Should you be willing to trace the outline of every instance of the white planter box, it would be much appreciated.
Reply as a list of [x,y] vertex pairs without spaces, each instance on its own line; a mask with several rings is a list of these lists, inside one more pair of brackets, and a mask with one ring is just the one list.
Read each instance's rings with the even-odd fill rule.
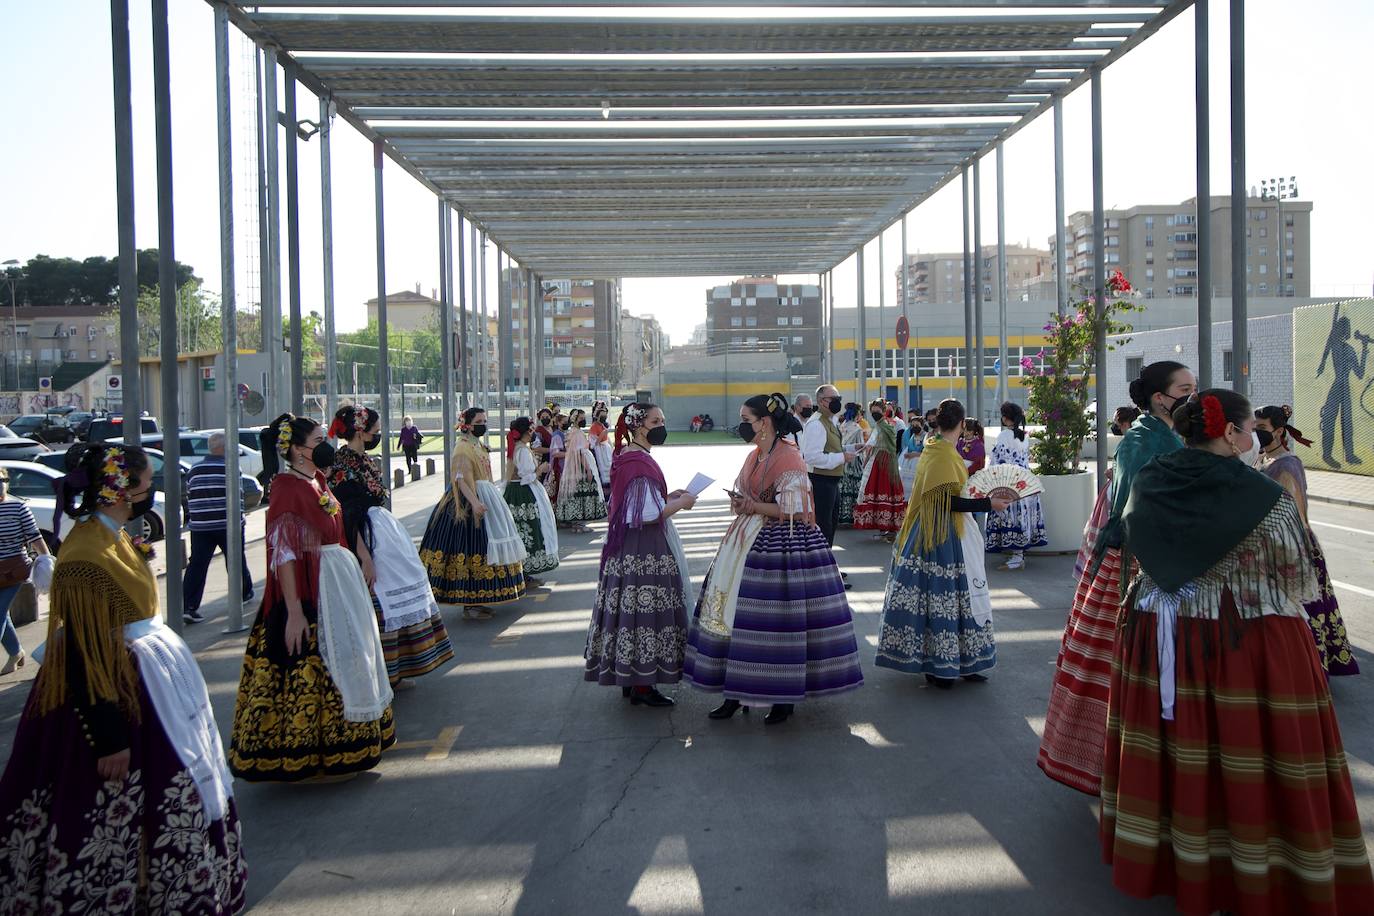
[[1044,488],[1041,498],[1046,527],[1047,546],[1034,549],[1031,553],[1052,553],[1077,552],[1082,545],[1084,528],[1092,512],[1096,494],[1092,472],[1068,475],[1042,475],[1040,479]]

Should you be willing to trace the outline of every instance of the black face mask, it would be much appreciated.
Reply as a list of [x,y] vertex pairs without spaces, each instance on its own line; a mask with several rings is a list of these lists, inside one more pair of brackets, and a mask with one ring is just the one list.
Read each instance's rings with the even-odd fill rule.
[[756,433],[751,423],[742,420],[738,427],[738,431],[741,439],[747,443],[752,442],[755,437]]
[[801,417],[809,419],[813,415],[815,411],[815,407],[805,407],[800,410]]
[[660,446],[664,444],[668,437],[668,430],[666,426],[660,426],[648,430],[646,434],[646,439],[651,446]]
[[829,398],[822,401],[825,406],[826,411],[832,415],[840,413],[841,407],[841,402],[836,398]]
[[548,427],[551,423],[551,419],[547,417],[541,417],[539,421],[541,426]]
[[883,414],[879,412],[871,412],[871,418],[876,422],[881,421],[883,417]]
[[486,424],[476,424],[471,427],[471,431],[473,436],[480,439],[486,435],[488,428]]
[[326,441],[322,441],[321,443],[315,446],[311,454],[311,459],[317,469],[324,471],[328,470],[333,465],[336,455],[336,451],[335,447]]
[[1252,431],[1258,440],[1261,451],[1268,450],[1275,438],[1275,434],[1269,430],[1261,429],[1256,429]]
[[576,424],[578,428],[583,428],[587,425],[585,419],[579,419]]
[[131,504],[131,518],[138,518],[145,515],[153,509],[155,499],[153,490],[150,489],[136,499]]
[[365,439],[364,444],[365,449],[370,450],[374,450],[380,445],[382,438],[380,434]]

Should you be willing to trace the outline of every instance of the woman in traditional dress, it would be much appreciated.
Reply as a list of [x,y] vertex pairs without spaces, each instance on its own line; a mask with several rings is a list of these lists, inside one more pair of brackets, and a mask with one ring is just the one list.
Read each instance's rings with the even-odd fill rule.
[[592,409],[592,424],[589,428],[589,435],[599,477],[602,485],[603,496],[609,506],[610,497],[610,476],[614,455],[614,450],[610,441],[609,409],[605,402],[597,401]]
[[962,430],[965,410],[959,400],[945,399],[935,415],[934,434],[927,439],[918,467],[910,500],[893,555],[881,617],[876,665],[909,674],[924,674],[930,684],[948,690],[958,677],[981,682],[996,663],[996,647],[991,615],[991,601],[983,566],[983,539],[970,513],[1003,510],[1010,501],[998,498],[968,498],[961,495],[967,480],[967,470],[955,447]]
[[1122,555],[1120,519],[1138,472],[1154,458],[1182,448],[1182,442],[1174,432],[1171,410],[1196,391],[1196,381],[1190,369],[1176,362],[1164,361],[1147,365],[1130,385],[1130,397],[1145,413],[1133,423],[1114,453],[1106,519],[1096,536],[1093,553],[1078,583],[1059,651],[1037,764],[1049,777],[1088,794],[1097,795],[1100,791],[1113,646],[1124,581],[1129,581],[1131,570]]
[[328,490],[324,471],[332,466],[336,454],[319,423],[285,413],[262,432],[264,468],[274,488],[266,523],[267,583],[261,606],[247,638],[228,758],[233,774],[250,781],[289,781],[344,778],[373,767],[395,739],[391,705],[392,694],[375,615],[358,561],[346,547],[341,507]]
[[464,620],[490,620],[493,615],[488,605],[508,603],[519,599],[527,589],[522,567],[525,556],[524,545],[505,500],[492,484],[490,461],[484,442],[487,430],[485,409],[471,406],[463,412],[457,444],[450,461],[453,479],[430,517],[420,545],[420,558],[427,569],[434,595],[440,603],[463,605]]
[[1117,888],[1134,897],[1171,896],[1182,913],[1325,914],[1370,913],[1374,908],[1374,884],[1339,727],[1304,605],[1319,595],[1309,536],[1296,502],[1277,482],[1245,465],[1259,450],[1249,401],[1228,389],[1207,389],[1173,410],[1175,428],[1189,447],[1157,457],[1138,472],[1123,515],[1124,548],[1141,567],[1125,598],[1112,663],[1100,826],[1101,845]]
[[730,496],[735,517],[708,573],[691,622],[684,674],[696,687],[724,694],[724,703],[709,714],[714,719],[730,718],[741,706],[772,705],[764,722],[775,725],[788,719],[796,702],[860,687],[863,682],[850,609],[834,557],[815,521],[809,478],[799,450],[783,438],[800,427],[783,394],[754,395],[742,405],[738,430],[743,442],[753,443]]
[[839,487],[839,524],[852,525],[854,520],[854,509],[859,497],[865,464],[864,447],[867,437],[862,424],[861,409],[858,404],[851,402],[845,405],[845,412],[839,425],[842,439],[842,446],[845,451],[855,453],[856,457],[847,463]]
[[976,418],[965,418],[960,437],[956,445],[956,449],[963,460],[967,471],[970,476],[983,469],[986,464],[986,448],[984,438],[984,430],[982,425]]
[[544,478],[544,483],[548,497],[556,506],[561,484],[561,477],[566,458],[566,431],[568,418],[559,414],[552,414],[549,428],[550,432],[546,458],[549,467]]
[[[986,548],[988,552],[1009,554],[1008,559],[999,568],[1006,570],[1020,570],[1024,568],[1024,550],[1047,544],[1041,501],[1038,494],[1015,500],[1005,511],[994,513],[988,517],[986,525]],[[1029,470],[1029,442],[1026,435],[1024,410],[1013,402],[1004,402],[1000,409],[1002,429],[991,452],[991,465],[1008,464]]]
[[555,504],[555,513],[558,523],[568,525],[575,533],[584,533],[590,530],[584,522],[607,518],[607,511],[597,466],[585,428],[586,422],[585,411],[573,408],[568,415],[568,427],[565,433],[564,448],[565,457],[558,487],[558,495]]
[[122,526],[153,506],[152,469],[143,449],[121,445],[78,443],[69,451],[58,508],[79,521],[64,542],[52,576],[47,642],[33,654],[42,663],[18,726],[0,789],[0,908],[8,913],[231,914],[243,910],[246,869],[232,786],[206,686],[194,657],[181,638],[162,624],[151,549],[129,537]]
[[534,425],[529,417],[518,417],[511,424],[511,431],[516,437],[513,458],[508,464],[508,477],[503,494],[521,538],[526,554],[523,566],[527,586],[537,587],[543,584],[534,574],[555,570],[560,563],[557,526],[553,508],[543,487],[538,481],[538,473],[545,467],[534,457],[531,446],[535,436]]
[[380,415],[370,408],[346,406],[339,409],[329,429],[329,436],[344,440],[328,476],[330,489],[341,504],[346,545],[355,553],[371,593],[389,680],[393,687],[431,672],[453,658],[452,646],[428,580],[411,537],[399,520],[386,509],[388,493],[380,470],[365,453],[381,444]]
[[687,562],[671,516],[693,507],[697,497],[684,490],[669,492],[660,468],[651,456],[651,448],[665,443],[668,434],[662,409],[646,402],[625,407],[626,427],[632,437],[615,462],[609,531],[601,553],[600,577],[585,648],[585,679],[607,686],[620,686],[633,705],[671,707],[674,701],[658,692],[655,685],[676,683],[681,679],[687,634],[687,614],[693,598]]
[[875,400],[870,405],[870,415],[873,419],[873,430],[867,442],[868,455],[859,497],[854,510],[854,529],[875,531],[877,536],[891,541],[895,532],[900,529],[907,502],[900,475],[895,427],[883,400]]
[[1292,448],[1294,442],[1310,448],[1311,441],[1303,437],[1301,431],[1290,425],[1292,410],[1286,406],[1266,406],[1256,412],[1255,432],[1259,439],[1263,455],[1260,469],[1282,486],[1293,497],[1306,528],[1319,594],[1318,598],[1305,604],[1323,668],[1331,676],[1355,675],[1359,673],[1358,663],[1354,657],[1320,544],[1307,518],[1307,485],[1304,467]]
[[913,413],[908,418],[905,428],[901,431],[899,445],[899,470],[904,492],[909,497],[914,480],[916,467],[921,453],[924,447],[925,430],[920,416]]

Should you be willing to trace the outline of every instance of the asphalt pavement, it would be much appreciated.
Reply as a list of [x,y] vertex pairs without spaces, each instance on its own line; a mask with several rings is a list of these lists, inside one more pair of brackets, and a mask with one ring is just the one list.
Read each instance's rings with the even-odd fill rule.
[[[1097,801],[1047,780],[1034,764],[1054,662],[1072,592],[1072,556],[1035,557],[1021,573],[990,569],[1000,659],[987,684],[960,684],[948,693],[872,665],[890,546],[862,532],[841,531],[836,558],[848,572],[866,683],[858,692],[802,704],[787,724],[766,728],[757,714],[714,723],[705,717],[717,698],[680,684],[671,711],[629,706],[618,691],[582,681],[582,653],[604,524],[588,535],[563,534],[563,563],[541,588],[482,623],[462,621],[457,608],[444,609],[458,659],[395,699],[399,743],[376,769],[342,785],[235,785],[250,870],[248,893],[253,912],[302,914],[863,913],[991,914],[1170,913],[1171,901],[1133,902],[1113,889],[1097,843]],[[1374,511],[1314,504],[1312,513],[1365,675],[1332,682],[1366,837],[1374,838],[1374,535]],[[227,740],[245,635],[223,633],[224,569],[214,566],[204,608],[213,618],[186,633],[210,684],[218,720]],[[719,479],[707,496],[734,480],[746,448],[736,445],[656,449],[670,489],[684,486],[696,471]],[[728,505],[712,498],[676,519],[698,586],[728,521]],[[437,477],[397,490],[395,508],[417,539],[441,491]],[[0,751],[6,758],[33,665],[21,677],[0,679]],[[249,544],[249,564],[260,576],[265,559],[260,540]],[[39,641],[39,624],[21,631],[26,647]]]

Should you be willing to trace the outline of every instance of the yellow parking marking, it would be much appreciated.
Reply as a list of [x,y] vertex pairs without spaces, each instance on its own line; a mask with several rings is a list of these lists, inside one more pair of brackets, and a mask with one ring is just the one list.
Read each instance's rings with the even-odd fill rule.
[[392,750],[412,750],[427,749],[425,760],[430,761],[441,761],[448,757],[463,727],[461,725],[444,727],[433,740],[398,741],[393,745]]

